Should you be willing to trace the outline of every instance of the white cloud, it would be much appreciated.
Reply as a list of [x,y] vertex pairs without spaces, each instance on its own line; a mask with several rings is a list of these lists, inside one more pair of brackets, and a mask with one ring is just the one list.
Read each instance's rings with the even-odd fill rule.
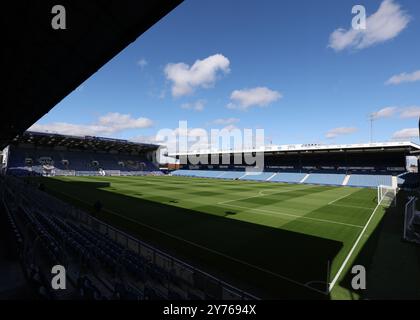
[[169,135],[165,134],[164,133],[162,137],[159,132],[157,135],[157,139],[164,142],[163,143],[167,148],[170,152],[174,152],[179,151],[180,145],[179,146],[180,141],[186,142],[185,147],[189,150],[206,150],[210,148],[208,132],[203,128],[187,128],[189,129],[179,127],[173,130],[171,130]]
[[139,118],[132,118],[130,114],[110,113],[100,117],[98,123],[103,126],[109,128],[114,131],[121,131],[127,129],[146,128],[152,126],[153,123],[150,119],[141,117]]
[[418,70],[411,73],[403,73],[396,75],[393,76],[386,81],[385,84],[390,85],[397,85],[406,82],[411,82],[420,81],[420,70]]
[[206,102],[205,100],[197,100],[197,101],[190,103],[185,103],[181,105],[181,108],[184,109],[198,111],[203,111],[205,106]]
[[371,113],[371,117],[376,120],[377,119],[383,118],[387,118],[393,116],[396,112],[398,108],[396,107],[385,107],[375,112]]
[[226,57],[221,54],[216,54],[201,60],[196,60],[192,67],[184,63],[171,63],[167,64],[164,70],[166,78],[172,82],[172,95],[176,97],[191,94],[197,87],[208,88],[214,86],[219,70],[223,73],[228,73],[230,62]]
[[142,69],[146,66],[147,66],[148,62],[146,59],[142,58],[138,60],[136,64]]
[[234,130],[241,130],[238,127],[232,124],[228,125],[223,128],[222,129],[221,131],[223,132],[224,130],[230,132]]
[[141,142],[150,142],[160,144],[166,147],[167,151],[170,153],[189,151],[194,152],[198,150],[221,149],[240,148],[247,146],[255,145],[258,141],[249,140],[250,137],[243,135],[242,130],[232,124],[223,126],[223,129],[211,129],[207,130],[203,128],[191,128],[187,127],[186,122],[182,123],[180,121],[179,127],[172,129],[167,128],[159,130],[154,137],[146,136],[142,136],[131,138],[130,140]]
[[400,116],[402,118],[419,118],[420,116],[420,106],[410,106],[412,107],[407,107],[403,109],[402,110]]
[[239,90],[236,90],[232,92],[230,97],[231,101],[227,106],[227,108],[232,109],[246,110],[251,107],[255,106],[260,107],[264,107],[282,98],[282,93],[278,92],[265,87],[257,87],[255,88]]
[[101,135],[109,136],[128,129],[138,129],[151,127],[153,125],[153,121],[147,118],[139,117],[141,118],[132,118],[130,114],[110,113],[100,117],[95,123],[89,124],[75,124],[63,122],[57,122],[46,124],[35,124],[27,130],[35,131],[56,133],[81,136],[88,135],[96,136]]
[[397,131],[393,134],[392,138],[395,140],[402,140],[414,138],[418,138],[419,136],[419,129],[417,128],[408,128]]
[[373,45],[387,41],[392,39],[399,35],[406,27],[411,19],[405,12],[401,10],[400,5],[391,0],[384,0],[377,11],[371,15],[366,20],[366,29],[360,29],[358,30],[351,28],[347,30],[342,28],[337,29],[330,35],[329,46],[336,51],[340,51],[349,48],[361,49],[369,47]]
[[212,123],[216,125],[231,125],[239,122],[241,120],[237,118],[220,118],[215,120]]
[[187,128],[189,129],[181,128],[177,128],[173,130],[173,136],[187,136],[191,138],[202,137],[207,136],[207,131],[203,128]]
[[420,106],[411,106],[407,107],[386,107],[379,110],[375,112],[371,113],[371,117],[375,120],[384,118],[388,118],[393,116],[397,113],[399,113],[400,118],[406,119],[407,118],[416,118],[420,117]]
[[353,127],[337,127],[339,128],[335,128],[328,131],[325,136],[329,139],[335,138],[340,135],[345,135],[353,133],[357,131],[357,128]]

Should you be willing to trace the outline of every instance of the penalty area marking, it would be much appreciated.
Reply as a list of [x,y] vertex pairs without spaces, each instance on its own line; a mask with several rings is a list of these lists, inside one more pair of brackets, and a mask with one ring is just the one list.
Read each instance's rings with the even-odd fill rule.
[[[247,266],[257,270],[271,275],[294,284],[298,285],[322,294],[326,293],[308,285],[312,282],[309,282],[306,284],[287,277],[266,269],[241,260],[228,255],[193,242],[166,232],[133,219],[117,213],[111,210],[105,209],[105,211],[121,218],[152,230],[163,234],[167,236],[189,244],[196,247],[223,257],[236,262]],[[84,203],[90,205],[92,204],[82,199],[80,199],[68,194],[57,190],[60,193],[68,197]]]
[[[350,224],[342,222],[338,222],[336,221],[309,217],[292,214],[276,211],[266,210],[268,209],[251,208],[233,204],[229,204],[232,202],[250,199],[254,198],[268,196],[263,194],[264,191],[270,191],[276,189],[268,189],[266,190],[260,190],[257,195],[243,198],[218,202],[217,205],[222,205],[255,211],[261,212],[263,214],[273,216],[280,216],[280,215],[310,220],[326,223],[336,224],[343,225],[355,228],[363,228],[363,226],[361,225]],[[294,191],[298,191],[308,189],[306,188],[300,188],[298,189],[289,189],[269,194],[269,195],[273,195],[279,193],[284,193]],[[370,208],[360,207],[359,208],[368,209]]]
[[284,189],[281,191],[276,192],[268,194],[263,194],[263,192],[268,191],[273,191],[277,189],[272,189],[260,190],[258,194],[253,196],[246,197],[235,199],[218,202],[217,205],[221,205],[232,202],[250,199],[259,197],[263,197],[265,196],[278,194],[290,192],[294,191],[298,191],[307,189],[309,188],[299,188],[297,189],[293,188],[289,189]]
[[330,220],[315,218],[285,213],[276,211],[272,211],[264,209],[254,208],[250,208],[242,206],[230,204],[225,204],[223,205],[249,210],[261,212],[261,214],[263,214],[273,216],[288,216],[293,217],[299,219],[304,219],[311,220],[319,222],[335,224],[342,225],[355,228],[363,228],[363,226],[334,221]]

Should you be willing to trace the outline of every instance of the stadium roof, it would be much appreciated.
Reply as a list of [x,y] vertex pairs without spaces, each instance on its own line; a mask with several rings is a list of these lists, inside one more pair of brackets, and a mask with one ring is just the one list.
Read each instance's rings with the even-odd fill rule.
[[1,13],[3,42],[2,57],[2,113],[0,117],[0,149],[6,146],[16,135],[21,134],[71,92],[112,58],[164,16],[184,0],[145,0],[141,1],[119,0],[59,1],[66,11],[66,30],[54,30],[51,26],[52,15],[51,10],[58,2],[50,0],[36,1],[3,1]]
[[412,152],[420,150],[420,146],[412,142],[378,142],[376,143],[346,144],[327,145],[321,144],[295,144],[272,146],[266,146],[256,149],[220,150],[192,150],[187,152],[169,153],[168,156],[175,157],[202,154],[231,154],[240,153],[263,152],[267,154],[282,154],[305,153],[315,153],[338,152],[361,152],[365,151],[378,152],[386,151],[403,152],[408,155]]
[[93,150],[108,151],[112,150],[124,153],[128,153],[150,151],[157,150],[160,146],[155,144],[139,143],[133,142],[126,140],[89,136],[74,136],[51,133],[44,133],[28,131],[22,135],[15,137],[11,142],[12,145],[18,145],[20,144],[55,148],[57,146],[80,150]]

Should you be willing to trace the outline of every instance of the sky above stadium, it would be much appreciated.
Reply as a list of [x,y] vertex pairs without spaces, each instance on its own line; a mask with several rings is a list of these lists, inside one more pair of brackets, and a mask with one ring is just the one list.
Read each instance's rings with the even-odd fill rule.
[[[351,1],[347,0],[257,1],[215,0],[186,0],[88,79],[34,125],[31,130],[81,135],[92,135],[153,142],[158,131],[165,128],[176,129],[179,121],[186,120],[191,131],[217,129],[264,129],[266,143],[281,144],[310,143],[351,143],[370,142],[370,118],[373,119],[373,141],[408,140],[418,142],[418,119],[420,115],[420,0]],[[355,4],[363,5],[366,10],[366,29],[354,29],[352,9]]]

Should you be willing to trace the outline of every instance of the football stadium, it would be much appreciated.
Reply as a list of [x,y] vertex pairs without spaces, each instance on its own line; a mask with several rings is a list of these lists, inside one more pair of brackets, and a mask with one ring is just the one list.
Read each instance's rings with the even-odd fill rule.
[[[156,153],[160,146],[98,137],[80,137],[30,132],[25,132],[22,136],[16,137],[3,153],[4,186],[3,194],[10,221],[16,228],[17,241],[27,253],[32,265],[43,279],[48,279],[49,269],[43,270],[35,266],[45,259],[53,261],[66,261],[67,269],[75,272],[72,282],[77,287],[82,266],[87,275],[83,279],[94,294],[110,294],[118,288],[120,297],[170,299],[223,299],[348,298],[351,287],[347,278],[356,260],[370,254],[367,247],[385,215],[399,215],[400,237],[404,238],[404,208],[409,200],[408,191],[418,187],[418,175],[406,171],[406,157],[419,150],[420,146],[410,142],[317,146],[287,145],[264,151],[265,168],[259,172],[240,165],[182,165],[178,170],[162,173],[156,160]],[[108,278],[118,275],[121,283],[99,289],[89,280],[91,273]],[[412,221],[408,229],[407,240],[419,242],[418,225]],[[37,248],[27,248],[26,240]],[[179,153],[171,156],[180,158],[186,155]],[[208,158],[214,154],[202,154]]]
[[[73,8],[90,32],[91,36],[84,36],[83,29],[69,30],[69,37],[53,39],[65,49],[51,50],[50,44],[38,48],[39,55],[32,57],[37,72],[30,73],[23,67],[17,70],[15,79],[22,75],[23,83],[11,83],[5,101],[14,103],[8,116],[0,118],[0,194],[2,242],[0,259],[1,271],[0,299],[97,300],[247,300],[308,299],[323,300],[420,299],[420,232],[419,189],[420,121],[413,139],[355,143],[264,144],[258,147],[169,149],[167,145],[153,141],[146,142],[109,135],[72,134],[34,130],[34,124],[61,100],[135,39],[178,5],[180,1],[154,1],[151,5],[132,4],[124,9],[115,2],[108,6],[94,0],[89,8]],[[55,276],[61,267],[65,270],[66,290],[56,290]],[[42,25],[30,31],[42,39],[51,37]],[[98,7],[102,9],[95,27],[83,15],[93,15]],[[111,9],[119,14],[118,23],[108,25]],[[62,56],[69,62],[58,70],[56,64]],[[90,42],[94,37],[111,39],[109,42]],[[77,41],[83,50],[71,51]],[[41,84],[50,87],[48,91],[38,91]],[[78,68],[83,53],[85,66]],[[24,40],[16,40],[16,46],[23,45]],[[143,9],[139,17],[133,9]],[[69,74],[61,82],[59,75]]]

